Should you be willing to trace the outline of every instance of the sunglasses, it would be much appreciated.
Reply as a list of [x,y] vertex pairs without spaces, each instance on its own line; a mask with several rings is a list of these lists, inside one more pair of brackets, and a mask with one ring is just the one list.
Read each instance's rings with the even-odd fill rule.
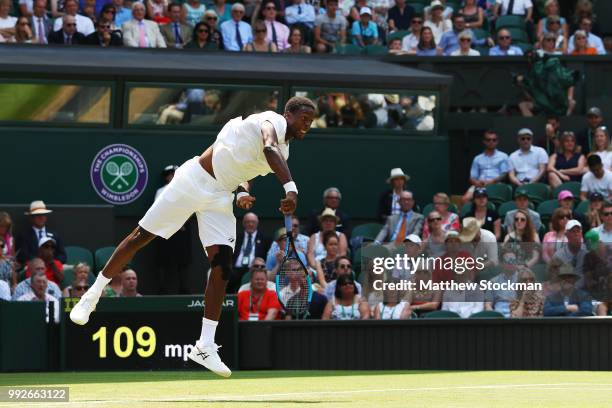
[[217,20],[218,18],[214,16],[210,16],[206,17],[206,20]]
[[258,33],[264,33],[268,31],[265,29],[256,29],[255,32]]
[[507,40],[511,38],[510,36],[499,36],[498,39],[501,40]]
[[441,221],[443,219],[440,217],[436,217],[432,218],[429,218],[428,221],[431,222],[437,221]]
[[265,10],[274,10],[276,9],[275,6],[269,6],[265,7]]
[[529,136],[523,136],[525,137],[521,137],[520,140],[523,141],[527,141],[533,139]]
[[349,286],[354,286],[354,283],[352,282],[346,282],[348,283],[344,283],[343,286],[347,286],[351,285]]
[[495,138],[487,138],[486,137],[485,142],[496,142],[499,141]]
[[208,35],[209,31],[204,29],[200,29],[199,31],[198,29],[198,33],[207,33]]
[[337,267],[340,269],[351,269],[352,267],[351,265],[347,264],[341,264]]
[[602,215],[605,216],[612,216],[612,212],[603,212]]
[[254,264],[253,266],[252,264],[252,269],[258,270],[259,269],[265,269],[266,266],[262,264]]
[[535,282],[535,279],[534,279],[530,277],[528,278],[523,278],[522,281],[525,282]]
[[515,222],[526,222],[526,218],[515,218]]
[[76,27],[76,23],[66,23],[68,24],[64,24],[68,27],[74,27],[72,26]]
[[546,39],[543,41],[548,42],[554,42],[555,40],[551,38],[547,38],[549,39]]
[[109,29],[112,27],[109,25],[101,25],[98,27],[105,29]]
[[89,286],[78,286],[73,289],[80,290],[88,290],[89,288]]
[[464,38],[460,39],[460,42],[471,42],[471,39],[467,38]]
[[560,24],[560,21],[549,21],[548,24],[551,25],[556,24]]
[[0,248],[4,248],[5,246],[4,242],[3,244],[2,242],[0,245]]
[[415,24],[423,24],[423,21],[421,20],[412,20],[412,22],[410,23]]

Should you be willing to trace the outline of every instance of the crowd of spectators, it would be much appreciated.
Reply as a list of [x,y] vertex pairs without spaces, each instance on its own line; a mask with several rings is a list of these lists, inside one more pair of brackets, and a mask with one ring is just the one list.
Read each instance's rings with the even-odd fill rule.
[[612,38],[603,38],[591,0],[578,0],[567,10],[561,10],[558,0],[465,0],[461,2],[441,0],[434,0],[427,4],[402,0],[346,0],[306,1],[248,0],[226,4],[226,0],[194,0],[175,2],[164,0],[19,0],[17,8],[13,8],[13,0],[0,0],[0,42],[17,43],[141,47],[260,52],[309,53],[350,52],[368,48],[377,53],[409,54],[431,56],[521,55],[534,48],[540,55],[603,55],[612,45]]

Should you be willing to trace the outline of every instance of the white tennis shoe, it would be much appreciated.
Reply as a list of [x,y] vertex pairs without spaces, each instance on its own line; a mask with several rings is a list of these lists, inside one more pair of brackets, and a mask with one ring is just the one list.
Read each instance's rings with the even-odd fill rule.
[[96,294],[90,290],[85,293],[74,307],[70,313],[70,319],[76,324],[80,325],[84,325],[88,322],[90,314],[95,308],[99,300],[100,296]]
[[203,346],[199,340],[198,340],[193,348],[188,355],[188,358],[197,363],[203,366],[218,375],[226,378],[231,376],[231,371],[221,360],[218,354],[218,349],[222,346],[219,346],[214,343],[210,345]]

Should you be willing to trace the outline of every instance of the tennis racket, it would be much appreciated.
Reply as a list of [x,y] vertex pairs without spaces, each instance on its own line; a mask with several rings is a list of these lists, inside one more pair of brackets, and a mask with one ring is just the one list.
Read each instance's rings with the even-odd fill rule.
[[307,317],[310,303],[312,298],[312,283],[306,267],[299,258],[295,245],[292,233],[292,220],[291,215],[285,215],[285,226],[287,234],[285,250],[285,254],[276,277],[276,290],[279,301],[284,308],[287,314],[292,316],[295,319],[302,319]]

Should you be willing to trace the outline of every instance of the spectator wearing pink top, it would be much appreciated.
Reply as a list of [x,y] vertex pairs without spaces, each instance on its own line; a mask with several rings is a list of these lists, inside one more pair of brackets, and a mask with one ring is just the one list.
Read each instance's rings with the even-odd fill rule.
[[564,244],[568,242],[565,232],[565,227],[568,221],[572,218],[572,214],[570,210],[566,208],[561,207],[554,210],[551,220],[551,230],[544,235],[543,239],[542,258],[547,263],[549,264],[555,252],[560,249]]

